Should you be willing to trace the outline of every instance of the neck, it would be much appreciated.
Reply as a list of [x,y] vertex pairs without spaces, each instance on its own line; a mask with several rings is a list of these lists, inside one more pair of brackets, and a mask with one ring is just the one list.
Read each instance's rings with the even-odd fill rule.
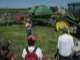
[[28,46],[31,47],[36,47],[34,45],[30,45],[32,46]]

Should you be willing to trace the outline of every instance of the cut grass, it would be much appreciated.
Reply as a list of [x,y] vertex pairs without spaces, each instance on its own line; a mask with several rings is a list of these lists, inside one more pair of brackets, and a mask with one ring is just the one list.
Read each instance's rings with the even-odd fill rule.
[[[33,33],[37,35],[37,40],[36,45],[42,48],[43,53],[46,55],[47,59],[48,60],[54,60],[54,54],[56,50],[57,38],[60,33],[59,32],[55,32],[53,28],[54,27],[48,27],[44,26],[46,27],[42,26],[34,26],[33,29]],[[17,58],[17,60],[22,60],[21,56],[23,48],[25,47],[27,43],[25,39],[26,33],[24,28],[22,27],[24,26],[18,26],[14,25],[16,26],[10,26],[4,27],[6,26],[0,27],[0,31],[3,35],[5,37],[11,42],[11,47],[13,48],[11,48],[14,53],[16,54]]]

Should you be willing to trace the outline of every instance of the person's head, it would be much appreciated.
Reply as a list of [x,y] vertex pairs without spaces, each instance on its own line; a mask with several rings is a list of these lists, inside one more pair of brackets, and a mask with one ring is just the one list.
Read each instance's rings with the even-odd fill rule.
[[1,39],[0,40],[0,54],[2,55],[6,55],[9,51],[9,45],[10,45],[8,41],[9,40]]
[[68,35],[69,32],[68,28],[64,28],[62,31],[63,33],[67,33]]
[[27,18],[26,22],[31,23],[31,19],[29,18]]
[[35,45],[36,37],[35,35],[31,35],[29,36],[28,37],[28,46],[34,46]]

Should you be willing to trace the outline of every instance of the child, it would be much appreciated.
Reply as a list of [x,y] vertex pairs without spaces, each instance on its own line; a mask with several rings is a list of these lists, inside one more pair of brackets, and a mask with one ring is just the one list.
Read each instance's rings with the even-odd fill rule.
[[26,23],[25,24],[26,31],[27,35],[28,36],[32,34],[32,23],[30,19],[31,18],[28,18]]
[[40,60],[45,59],[43,56],[41,48],[35,46],[35,44],[36,40],[37,40],[35,35],[32,35],[28,36],[28,45],[25,49],[24,47],[22,55],[23,60]]
[[15,60],[15,58],[11,52],[9,48],[10,45],[8,41],[7,40],[1,39],[0,42],[0,60]]

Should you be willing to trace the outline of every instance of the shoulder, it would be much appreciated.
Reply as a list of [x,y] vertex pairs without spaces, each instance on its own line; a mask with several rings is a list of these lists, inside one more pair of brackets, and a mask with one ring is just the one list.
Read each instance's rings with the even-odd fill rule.
[[73,39],[73,36],[71,35],[67,35],[72,39]]
[[70,35],[71,38],[74,38],[72,37],[74,36]]
[[42,49],[38,47],[37,46],[37,51],[42,51]]
[[29,24],[30,23],[26,23],[25,26],[28,26]]
[[38,47],[37,46],[36,53],[41,54],[42,54],[42,49]]
[[36,51],[37,56],[40,58],[42,58],[43,55],[42,50],[42,49],[38,47]]
[[24,48],[23,51],[23,53],[26,53],[26,48]]
[[59,41],[63,36],[64,35],[60,35],[58,38]]
[[26,48],[24,48],[23,51],[26,51]]
[[27,54],[26,49],[27,48],[24,48],[22,54],[22,58],[25,58],[26,54]]
[[[38,47],[37,46],[36,52],[42,52],[42,49]],[[24,48],[23,51],[24,54],[26,52],[26,48]],[[28,47],[32,50],[35,48]]]

